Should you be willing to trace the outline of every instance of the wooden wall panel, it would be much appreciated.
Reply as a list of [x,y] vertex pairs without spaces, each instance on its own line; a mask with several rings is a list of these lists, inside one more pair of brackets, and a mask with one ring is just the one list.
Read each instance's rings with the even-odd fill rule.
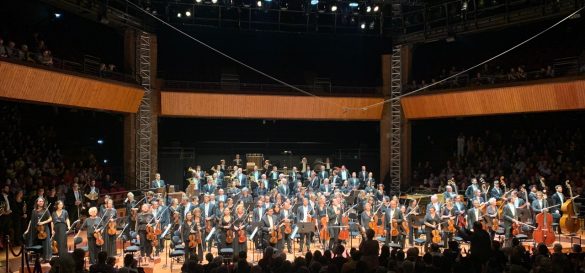
[[0,97],[9,99],[45,103],[63,106],[131,113],[136,113],[144,92],[140,87],[121,83],[117,83],[84,77],[7,62],[0,61]]
[[322,97],[318,98],[305,96],[254,95],[176,92],[165,91],[161,93],[161,115],[166,116],[191,117],[230,118],[271,119],[329,120],[380,120],[382,107],[377,107],[364,111],[344,111],[341,107],[361,107],[382,101],[382,98],[346,97]]
[[555,111],[585,109],[585,80],[576,79],[563,82],[550,82],[508,87],[493,88],[471,91],[457,91],[434,94],[409,96],[401,99],[402,106],[407,119],[417,119],[451,117],[487,115]]

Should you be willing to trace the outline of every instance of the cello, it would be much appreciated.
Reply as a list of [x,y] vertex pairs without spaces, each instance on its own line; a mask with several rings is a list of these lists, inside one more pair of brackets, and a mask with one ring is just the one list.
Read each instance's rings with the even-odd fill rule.
[[338,235],[338,240],[340,240],[344,241],[348,239],[349,239],[349,217],[348,215],[349,211],[353,209],[358,204],[355,204],[347,210],[342,214],[342,219],[341,221],[342,227]]
[[432,236],[432,243],[438,244],[442,241],[440,232],[441,233],[439,229],[440,229],[440,223],[435,230],[434,228],[431,232]]
[[570,194],[570,199],[568,199],[561,205],[561,209],[562,215],[559,222],[559,227],[563,233],[576,233],[580,228],[579,221],[577,217],[577,209],[575,205],[573,200],[579,196],[573,197],[572,189],[568,179],[565,184]]
[[320,221],[321,225],[321,229],[319,231],[319,237],[321,241],[329,241],[330,237],[330,234],[328,228],[328,211],[327,207],[325,207],[326,215],[322,217],[321,217]]
[[544,243],[547,245],[552,245],[555,241],[555,234],[552,228],[552,214],[549,213],[544,211],[536,215],[536,219],[537,227],[533,232],[533,237],[536,244]]

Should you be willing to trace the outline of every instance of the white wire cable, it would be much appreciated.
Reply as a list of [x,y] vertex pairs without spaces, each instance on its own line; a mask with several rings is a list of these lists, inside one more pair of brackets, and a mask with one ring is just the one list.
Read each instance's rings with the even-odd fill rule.
[[316,95],[295,86],[277,78],[266,73],[233,57],[194,37],[188,34],[167,22],[159,18],[155,15],[143,9],[140,6],[128,0],[126,2],[142,12],[148,15],[163,24],[187,37],[205,47],[228,59],[229,59],[236,63],[253,71],[274,81],[306,95],[314,97],[322,101],[335,106],[344,109],[348,109],[335,102]]
[[365,111],[373,107],[379,106],[392,101],[401,99],[403,97],[411,95],[419,92],[458,76],[496,59],[510,52],[534,39],[538,37],[557,26],[565,21],[569,19],[579,12],[585,8],[585,5],[551,26],[533,36],[522,42],[492,57],[482,62],[462,71],[452,75],[443,79],[407,93],[401,95],[396,97],[392,98],[373,104],[362,107],[345,108],[345,110],[358,110]]

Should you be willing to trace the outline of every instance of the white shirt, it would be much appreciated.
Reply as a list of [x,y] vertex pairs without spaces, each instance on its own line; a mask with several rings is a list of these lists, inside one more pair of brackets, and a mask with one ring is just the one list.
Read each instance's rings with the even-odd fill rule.
[[558,193],[558,194],[560,201],[561,204],[564,203],[564,197],[562,193]]
[[80,201],[80,196],[79,191],[74,191],[75,200],[78,201]]
[[507,205],[509,206],[513,216],[515,216],[516,212],[515,210],[516,210],[515,206],[512,204]]
[[185,210],[184,214],[185,218],[187,214],[190,210],[191,203],[187,203],[186,207],[185,205]]
[[478,221],[479,221],[479,209],[477,208],[475,208],[475,220]]
[[262,208],[263,207],[259,207],[258,211],[259,217],[260,220],[263,215]]
[[207,203],[204,205],[204,209],[205,217],[208,217],[209,213],[209,203]]
[[275,228],[274,227],[273,220],[272,216],[268,216],[268,218],[267,216],[268,220],[270,228],[271,229]]
[[302,222],[307,222],[308,207],[304,206],[303,207],[303,218]]

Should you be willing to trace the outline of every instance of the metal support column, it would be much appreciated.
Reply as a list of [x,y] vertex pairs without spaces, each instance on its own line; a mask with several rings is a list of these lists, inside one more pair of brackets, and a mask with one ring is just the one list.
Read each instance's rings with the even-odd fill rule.
[[392,101],[390,102],[391,114],[391,122],[390,167],[390,176],[391,180],[390,185],[390,192],[397,195],[400,191],[401,179],[401,138],[402,112],[400,100],[394,99],[401,95],[402,87],[402,49],[400,45],[398,45],[393,48],[393,52],[391,58],[391,95]]
[[150,186],[151,166],[152,136],[152,122],[153,112],[151,100],[152,93],[151,84],[151,52],[150,48],[151,42],[151,36],[148,32],[139,31],[137,34],[137,61],[139,69],[138,79],[144,90],[144,94],[137,114],[136,131],[136,188],[141,189],[148,189]]

